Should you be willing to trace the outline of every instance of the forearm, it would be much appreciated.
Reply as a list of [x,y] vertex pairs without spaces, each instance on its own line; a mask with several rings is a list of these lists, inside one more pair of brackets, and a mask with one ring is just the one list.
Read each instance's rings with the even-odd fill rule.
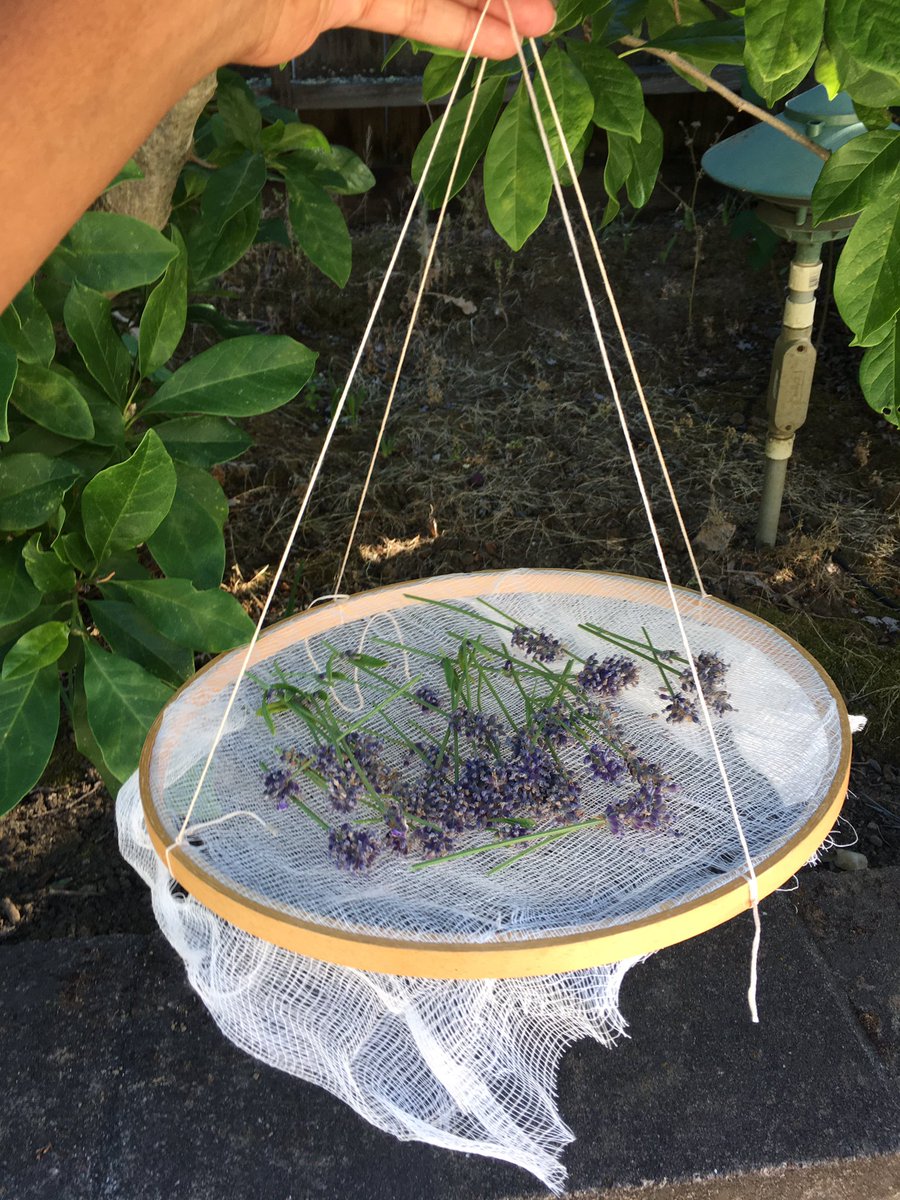
[[4,308],[30,273],[49,254],[80,213],[88,207],[170,107],[201,77],[228,58],[227,23],[231,0],[157,0],[137,8],[121,0],[4,0],[0,4],[0,60],[4,65],[7,120],[0,169],[0,309]]

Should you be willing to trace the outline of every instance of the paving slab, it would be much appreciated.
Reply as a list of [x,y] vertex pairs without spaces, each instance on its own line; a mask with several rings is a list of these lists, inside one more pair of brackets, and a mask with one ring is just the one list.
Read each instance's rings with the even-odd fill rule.
[[[507,1164],[397,1140],[374,1129],[329,1094],[257,1062],[227,1043],[187,984],[182,965],[161,937],[113,936],[0,946],[0,1200],[309,1200],[325,1196],[354,1200],[509,1200],[548,1194],[533,1178]],[[573,1196],[626,1198],[621,1189],[647,1186],[639,1196],[692,1200],[764,1199],[761,1181],[788,1165],[820,1164],[820,1191],[768,1193],[800,1200],[887,1200],[895,1178],[900,1189],[900,1092],[856,1014],[845,984],[807,931],[790,896],[765,901],[759,996],[762,1024],[750,1024],[745,999],[752,925],[744,918],[657,955],[628,974],[621,999],[633,1035],[609,1051],[586,1041],[571,1048],[563,1060],[559,1083],[560,1107],[578,1137],[565,1154]],[[869,1172],[862,1192],[834,1190],[850,1170]],[[703,1192],[697,1188],[726,1185],[745,1191]]]

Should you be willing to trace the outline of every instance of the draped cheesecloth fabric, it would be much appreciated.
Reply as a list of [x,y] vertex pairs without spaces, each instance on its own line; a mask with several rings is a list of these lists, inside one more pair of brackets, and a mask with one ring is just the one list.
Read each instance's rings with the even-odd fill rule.
[[[280,715],[274,737],[257,711],[269,685],[284,677],[300,681],[321,678],[328,655],[380,654],[383,676],[402,686],[411,676],[438,695],[447,689],[438,657],[456,638],[485,636],[484,613],[499,607],[528,627],[552,629],[570,654],[586,659],[599,645],[584,625],[644,630],[653,646],[669,647],[679,634],[658,583],[582,572],[510,572],[433,580],[382,591],[377,613],[355,617],[365,594],[336,608],[323,631],[324,609],[291,619],[264,634],[207,776],[183,849],[215,882],[285,917],[364,937],[467,945],[551,938],[645,923],[746,878],[743,852],[706,734],[698,724],[664,721],[658,674],[644,661],[637,682],[616,699],[617,718],[643,759],[661,764],[676,783],[671,829],[614,831],[602,825],[573,834],[497,873],[503,848],[413,870],[408,859],[395,855],[364,874],[337,870],[322,831],[293,806],[280,810],[262,786],[262,768],[280,748],[305,747],[310,731],[293,713]],[[149,839],[137,776],[120,792],[117,814],[122,852],[149,884],[159,927],[185,961],[189,978],[225,1035],[252,1055],[332,1091],[373,1124],[397,1136],[506,1159],[526,1168],[556,1190],[564,1184],[560,1153],[572,1136],[557,1107],[555,1077],[565,1045],[582,1036],[609,1043],[626,1027],[617,1005],[621,980],[638,957],[565,973],[514,979],[419,979],[335,965],[269,943],[222,918],[177,886]],[[842,709],[817,667],[777,631],[729,606],[684,594],[683,614],[692,644],[727,661],[732,710],[720,721],[718,737],[754,865],[766,862],[811,822],[839,772],[843,753]],[[166,710],[141,785],[169,843],[174,843],[227,698],[239,650],[191,682]],[[573,742],[559,748],[561,764],[582,780],[584,816],[602,815],[620,793],[585,770],[583,746]],[[360,679],[350,675],[328,688],[334,708],[349,715],[360,711]],[[391,712],[367,712],[366,730],[389,741]],[[455,598],[447,609],[409,599],[450,592]],[[489,633],[503,653],[517,654],[502,629]],[[400,773],[416,773],[397,747],[391,764]],[[462,833],[457,848],[485,843],[485,836]],[[314,806],[321,789],[307,780],[303,797]],[[506,697],[505,711],[517,723],[523,713]],[[498,705],[486,699],[481,711],[499,716]],[[313,618],[321,631],[306,634]]]

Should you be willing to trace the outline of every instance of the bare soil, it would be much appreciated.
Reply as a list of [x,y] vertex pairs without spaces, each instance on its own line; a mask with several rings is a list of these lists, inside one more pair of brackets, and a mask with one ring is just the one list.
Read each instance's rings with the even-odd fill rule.
[[[731,237],[720,194],[709,191],[692,228],[668,200],[604,233],[603,248],[662,444],[709,590],[778,624],[818,657],[844,693],[851,712],[867,714],[845,813],[872,868],[900,862],[900,434],[867,408],[857,382],[858,356],[822,285],[819,354],[809,422],[799,435],[789,474],[779,545],[771,550],[754,546],[771,349],[779,327],[789,249],[782,247],[762,270],[749,268],[745,244]],[[551,222],[515,257],[486,226],[477,200],[454,210],[423,308],[341,590],[352,592],[396,580],[481,568],[560,565],[658,576],[656,558],[561,227]],[[398,230],[395,225],[363,223],[354,234],[354,274],[343,293],[288,250],[259,249],[224,280],[222,309],[262,330],[294,335],[320,352],[315,384],[289,406],[249,423],[257,444],[219,474],[231,502],[226,583],[257,616]],[[153,925],[143,886],[117,854],[110,796],[63,740],[40,787],[0,824],[0,936],[17,938],[142,931]],[[276,603],[281,615],[332,591],[408,316],[426,240],[418,221],[383,309]],[[688,584],[691,575],[619,349],[610,347],[675,580]]]

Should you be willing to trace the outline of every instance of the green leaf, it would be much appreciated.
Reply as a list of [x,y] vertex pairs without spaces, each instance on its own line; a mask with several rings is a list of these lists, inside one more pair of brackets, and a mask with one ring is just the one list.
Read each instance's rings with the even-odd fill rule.
[[525,87],[521,83],[497,123],[487,149],[484,164],[484,193],[488,214],[495,229],[513,250],[518,250],[546,217],[552,188],[551,177]]
[[90,727],[87,714],[87,704],[82,680],[75,688],[69,713],[77,749],[83,755],[94,765],[103,780],[105,786],[112,796],[116,795],[122,783],[113,773],[106,762]]
[[138,355],[140,373],[143,378],[151,376],[172,357],[182,337],[186,322],[187,300],[187,251],[184,240],[177,227],[172,226],[170,235],[176,254],[159,282],[149,296],[140,319],[139,348]]
[[866,350],[861,363],[859,375],[861,387],[868,405],[894,425],[900,428],[900,322],[895,319],[891,324],[888,334],[880,343]]
[[69,634],[69,624],[61,621],[49,621],[34,627],[20,637],[5,655],[2,667],[2,680],[6,681],[33,674],[57,662],[68,646]]
[[641,135],[638,141],[631,140],[627,148],[632,158],[632,167],[626,180],[626,190],[630,203],[636,208],[641,208],[647,203],[655,185],[662,159],[663,149],[663,134],[659,124],[649,111],[644,110]]
[[644,106],[643,91],[639,80],[632,70],[609,49],[597,43],[573,43],[571,51],[593,95],[595,103],[593,119],[598,126],[608,131],[636,139],[640,138]]
[[330,190],[346,195],[357,195],[365,193],[375,185],[375,177],[363,160],[351,150],[344,146],[333,145],[328,152],[322,155],[323,167],[338,174],[342,181],[340,186],[321,184]]
[[41,602],[41,593],[32,583],[23,560],[23,541],[17,540],[0,544],[0,628],[26,616],[36,610]]
[[14,407],[42,427],[60,435],[74,439],[90,439],[94,432],[93,420],[87,402],[72,382],[55,369],[21,363],[11,398]]
[[891,109],[883,106],[869,107],[857,100],[854,103],[854,108],[860,121],[866,126],[867,130],[885,130],[891,125],[892,119]]
[[176,487],[175,467],[167,451],[154,431],[149,429],[132,456],[124,462],[101,471],[86,486],[82,496],[81,509],[85,535],[98,564],[118,551],[132,548],[146,541],[156,529],[170,508]]
[[63,244],[72,253],[68,261],[76,281],[101,292],[119,292],[153,282],[162,274],[176,253],[176,248],[161,233],[136,218],[116,213],[87,211],[71,230]]
[[824,166],[812,194],[813,215],[816,223],[857,213],[882,193],[895,192],[900,186],[900,131],[872,131],[854,138],[834,151]]
[[49,366],[53,359],[56,349],[56,339],[51,320],[46,310],[35,294],[33,282],[29,282],[0,317],[0,329],[6,341],[11,345],[22,362],[36,365]]
[[217,232],[230,220],[260,194],[265,184],[267,172],[265,157],[260,153],[247,151],[230,164],[215,171],[204,190],[201,202],[201,219]]
[[249,416],[273,410],[294,397],[311,377],[317,355],[294,339],[281,335],[248,335],[221,343],[189,360],[162,386],[143,411],[171,414],[200,413],[227,416]]
[[289,217],[299,245],[308,258],[329,278],[341,288],[346,284],[351,268],[352,245],[346,222],[338,205],[305,171],[288,170],[285,176],[289,197]]
[[112,323],[110,301],[98,292],[76,283],[69,293],[64,306],[64,319],[66,328],[81,356],[88,371],[110,399],[122,406],[126,399],[126,391],[131,369],[131,359]]
[[163,636],[148,617],[128,601],[106,600],[92,600],[87,603],[95,625],[112,650],[137,663],[153,674],[176,686],[180,685],[193,673],[194,657],[190,649],[180,646]]
[[858,345],[874,345],[885,337],[878,333],[900,309],[900,193],[895,192],[867,205],[851,232],[841,254],[835,276],[834,291],[835,301],[843,319],[853,332]]
[[235,459],[254,443],[246,432],[224,417],[197,415],[171,419],[155,426],[155,430],[174,460],[206,468]]
[[841,89],[841,83],[836,62],[827,45],[823,42],[820,47],[814,66],[814,76],[817,82],[825,87],[829,100],[833,100]]
[[85,643],[84,683],[90,727],[109,768],[119,780],[124,780],[136,769],[145,738],[155,718],[173,692],[169,686],[137,664],[117,654],[104,651],[90,638]]
[[8,344],[0,341],[0,442],[9,442],[9,435],[7,417],[8,402],[16,380],[18,368],[18,362],[15,350]]
[[251,150],[259,150],[262,146],[262,117],[251,91],[246,83],[238,73],[228,68],[221,68],[217,76],[218,82],[216,100],[219,114],[230,137]]
[[647,41],[646,45],[675,52],[683,56],[716,64],[743,65],[744,57],[744,27],[741,18],[726,18],[728,19],[703,21],[696,24],[676,25],[659,35]]
[[255,626],[235,598],[225,591],[214,589],[197,591],[186,579],[158,579],[149,581],[111,582],[105,586],[104,593],[116,598],[129,599],[168,638],[179,645],[192,649],[218,653],[246,643],[252,635]]
[[431,59],[425,69],[422,79],[422,98],[425,103],[429,103],[434,100],[450,93],[460,73],[461,61],[456,55],[436,54]]
[[32,582],[40,593],[46,594],[70,592],[75,588],[75,575],[72,567],[62,562],[54,552],[42,550],[40,544],[41,533],[34,533],[23,546],[21,551],[24,567]]
[[95,564],[91,551],[83,535],[77,531],[59,534],[52,545],[52,550],[61,563],[70,565],[82,574],[90,574]]
[[94,426],[92,442],[96,447],[117,448],[124,448],[125,432],[125,423],[123,413],[119,406],[81,380],[73,376],[71,380],[85,400],[89,408]]
[[[828,0],[826,39],[835,56],[840,52],[849,56],[858,64],[886,77],[897,79],[900,66],[898,51],[900,44],[900,8],[894,0]],[[845,78],[845,87],[850,82]]]
[[[485,151],[501,107],[506,77],[485,78],[478,95],[475,109],[457,171],[451,196],[455,195],[464,187],[480,157]],[[453,107],[430,168],[424,191],[425,202],[432,207],[438,207],[443,202],[457,148],[472,100],[471,92]],[[435,121],[428,129],[417,146],[412,163],[412,179],[418,184],[440,124]]]
[[[545,54],[542,61],[547,79],[569,150],[574,150],[591,122],[595,108],[594,96],[584,77],[568,55],[564,54],[557,46],[553,46]],[[558,170],[565,165],[565,154],[542,82],[538,78],[536,88],[539,108],[555,165]],[[625,68],[628,75],[633,74]]]
[[296,120],[289,123],[280,120],[262,130],[262,144],[267,155],[280,154],[299,149],[330,151],[330,144],[322,132],[314,126]]
[[59,681],[57,672],[52,666],[35,674],[12,680],[0,680],[0,815],[9,812],[38,781],[48,763],[56,738],[59,721]]
[[157,563],[167,576],[186,578],[199,589],[216,588],[222,581],[225,563],[225,545],[222,529],[228,514],[228,504],[222,489],[213,477],[201,469],[183,464],[176,464],[177,486],[170,510],[155,532],[148,540],[148,547]]
[[187,248],[190,279],[193,285],[197,286],[216,278],[236,263],[246,252],[253,243],[259,224],[262,209],[261,200],[257,197],[225,223],[221,230],[215,230],[199,219],[182,230]]
[[270,217],[261,220],[254,238],[254,245],[267,244],[276,244],[290,249],[293,245],[288,228],[284,220],[279,217]]
[[37,453],[5,455],[0,463],[0,530],[26,530],[42,524],[55,515],[64,496],[80,473],[77,466],[64,460]]
[[122,183],[143,179],[144,173],[133,158],[128,160],[122,168],[107,186],[104,190],[104,193],[108,192],[117,186]]
[[397,37],[391,44],[381,63],[382,72],[392,60],[403,48],[409,44],[409,39],[402,37]]
[[770,106],[802,81],[816,60],[823,37],[824,19],[824,0],[747,0],[745,21],[746,41],[744,60],[751,84]]

